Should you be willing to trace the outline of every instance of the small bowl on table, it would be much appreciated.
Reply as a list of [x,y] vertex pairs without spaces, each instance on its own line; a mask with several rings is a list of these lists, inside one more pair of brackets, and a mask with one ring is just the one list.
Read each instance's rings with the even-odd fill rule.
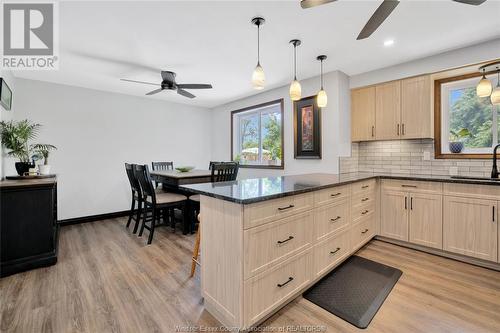
[[194,169],[194,167],[190,166],[180,166],[182,167],[177,167],[174,169],[178,172],[183,173],[188,172]]

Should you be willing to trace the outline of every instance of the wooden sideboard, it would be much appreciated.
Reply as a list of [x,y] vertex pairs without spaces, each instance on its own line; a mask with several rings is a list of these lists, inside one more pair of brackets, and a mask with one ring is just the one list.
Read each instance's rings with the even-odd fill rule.
[[55,264],[57,260],[58,228],[57,221],[57,183],[55,178],[51,179],[29,180],[8,180],[0,182],[0,204],[1,259],[0,276],[5,276],[31,269]]

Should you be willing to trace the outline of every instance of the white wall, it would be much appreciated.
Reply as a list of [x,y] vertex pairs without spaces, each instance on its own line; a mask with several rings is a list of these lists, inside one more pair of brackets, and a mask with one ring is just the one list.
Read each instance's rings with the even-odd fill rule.
[[[156,100],[30,80],[17,79],[14,92],[15,116],[17,120],[28,118],[43,125],[38,142],[54,144],[59,149],[49,157],[54,173],[58,174],[58,219],[64,219],[127,210],[130,202],[130,190],[124,167],[125,162],[145,163],[150,164],[152,160],[165,161],[173,160],[175,165],[192,165],[201,168],[206,168],[210,159],[210,110]],[[15,174],[14,161],[9,161],[6,166],[6,174]]]
[[[15,93],[16,89],[16,80],[13,75],[11,71],[4,70],[0,70],[0,75],[6,82],[12,91],[13,93],[13,99],[12,106],[11,110],[7,111],[2,107],[0,105],[0,120],[5,121],[9,121],[14,118],[14,114],[16,107],[17,101],[17,97]],[[3,179],[6,162],[6,158],[4,158],[4,152],[3,145],[0,144],[0,179]]]
[[[350,94],[348,85],[349,77],[340,71],[324,74],[324,87],[328,96],[328,106],[321,111],[322,133],[322,160],[300,160],[294,159],[293,117],[293,110],[292,103],[289,97],[289,85],[271,90],[217,107],[212,110],[213,115],[212,124],[212,160],[230,160],[230,133],[231,111],[277,99],[284,98],[284,155],[285,169],[281,170],[240,168],[240,178],[244,178],[284,174],[296,174],[317,172],[338,173],[338,156],[350,155],[350,117],[349,108]],[[319,89],[319,76],[301,81],[302,89],[302,97],[315,95]]]
[[431,73],[479,63],[500,58],[500,38],[494,40],[459,49],[446,52],[416,60],[377,70],[356,75],[350,76],[350,87],[353,88],[394,80],[422,74]]

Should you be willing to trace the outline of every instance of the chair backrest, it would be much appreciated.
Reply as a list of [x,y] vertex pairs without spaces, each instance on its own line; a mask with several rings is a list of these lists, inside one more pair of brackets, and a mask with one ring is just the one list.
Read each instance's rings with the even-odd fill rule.
[[140,197],[141,194],[141,190],[139,182],[135,175],[134,170],[134,168],[135,164],[133,164],[125,163],[125,167],[127,175],[132,191],[133,191],[137,192]]
[[212,169],[212,165],[216,163],[222,163],[220,162],[214,161],[210,161],[209,164],[209,169],[210,171]]
[[134,173],[140,185],[142,192],[143,196],[149,196],[152,198],[153,202],[156,202],[155,188],[153,186],[148,167],[148,165],[135,165],[134,168]]
[[238,162],[216,162],[212,164],[211,171],[211,182],[217,182],[232,181],[236,180],[238,172],[239,166]]
[[163,170],[173,170],[173,162],[152,162],[152,170],[156,171]]

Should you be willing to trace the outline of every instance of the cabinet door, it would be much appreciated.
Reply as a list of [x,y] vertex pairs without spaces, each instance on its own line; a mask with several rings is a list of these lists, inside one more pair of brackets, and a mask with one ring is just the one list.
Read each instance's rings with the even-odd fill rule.
[[365,87],[367,88],[356,89],[351,91],[351,135],[352,141],[366,141],[375,139],[375,134],[376,130],[375,125],[375,87]]
[[434,194],[411,193],[409,207],[410,205],[409,222],[409,241],[412,243],[435,248],[442,249],[442,195]]
[[401,137],[406,139],[421,138],[433,138],[432,127],[433,115],[431,105],[431,99],[430,78],[429,75],[406,79],[401,81]]
[[498,201],[490,200],[445,196],[444,201],[443,242],[443,249],[449,251],[486,260],[497,261],[498,213]]
[[401,81],[395,81],[382,84],[376,86],[376,122],[375,120],[376,128],[376,133],[375,135],[377,140],[392,139],[396,139],[400,138],[401,129],[400,126],[401,100],[400,102],[401,94]]
[[408,241],[408,201],[407,192],[395,191],[382,191],[381,200],[381,227],[380,234],[383,236],[404,241]]

